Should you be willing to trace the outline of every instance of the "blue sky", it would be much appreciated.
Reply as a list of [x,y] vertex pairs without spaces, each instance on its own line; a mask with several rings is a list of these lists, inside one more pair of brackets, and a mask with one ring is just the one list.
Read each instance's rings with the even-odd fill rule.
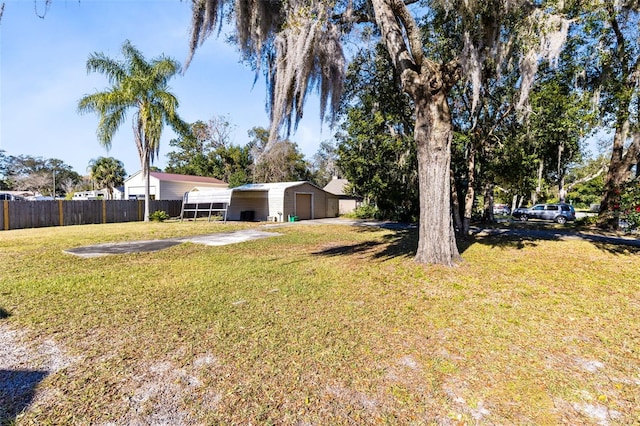
[[[191,0],[54,0],[42,20],[35,14],[44,12],[44,0],[5,0],[6,4],[0,27],[0,148],[10,155],[28,155],[45,158],[59,158],[80,174],[85,174],[90,160],[102,156],[112,156],[122,161],[128,174],[134,174],[140,167],[129,118],[118,131],[108,152],[98,143],[95,133],[98,119],[95,114],[79,115],[76,110],[78,101],[83,95],[108,88],[107,78],[100,74],[86,74],[86,61],[90,53],[102,52],[114,58],[120,58],[120,47],[127,38],[149,59],[164,54],[184,63],[188,53]],[[188,70],[170,82],[171,89],[180,101],[179,113],[185,121],[207,120],[215,116],[225,116],[234,126],[232,144],[243,145],[248,141],[247,131],[254,126],[267,127],[269,123],[265,107],[266,93],[262,74],[254,86],[255,73],[239,62],[240,56],[235,48],[225,43],[223,34],[218,38],[212,36],[197,52]],[[290,139],[295,142],[308,159],[316,152],[321,141],[330,139],[332,132],[327,126],[321,126],[316,97],[310,97],[303,119]],[[166,164],[166,154],[170,151],[169,140],[176,136],[166,127],[159,155],[154,164],[162,169]]]

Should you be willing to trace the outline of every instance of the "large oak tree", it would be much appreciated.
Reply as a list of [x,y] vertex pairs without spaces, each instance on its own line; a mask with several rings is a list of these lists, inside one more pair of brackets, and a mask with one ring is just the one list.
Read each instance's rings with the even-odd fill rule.
[[[236,40],[245,58],[266,72],[271,95],[270,107],[272,126],[270,140],[276,142],[283,125],[289,130],[300,119],[308,90],[318,86],[320,94],[322,115],[326,109],[335,110],[339,102],[346,63],[342,48],[343,37],[359,25],[368,25],[377,34],[389,53],[393,66],[400,77],[401,89],[410,96],[415,106],[414,136],[417,149],[420,194],[419,245],[415,259],[419,262],[452,265],[460,259],[451,218],[450,195],[450,167],[452,127],[448,98],[452,87],[463,75],[473,82],[474,100],[479,99],[484,89],[479,75],[483,62],[492,61],[498,64],[510,57],[516,45],[523,53],[520,66],[522,73],[520,107],[525,106],[527,93],[541,57],[556,57],[570,24],[560,16],[549,13],[555,5],[521,0],[467,1],[428,1],[415,8],[400,0],[369,0],[361,2],[318,0],[244,0],[235,2],[220,0],[192,0],[193,20],[192,53],[216,29],[225,13],[230,12],[236,23]],[[449,59],[426,55],[418,19],[427,19],[435,9],[444,10],[457,24],[457,34],[463,41],[462,48]]]

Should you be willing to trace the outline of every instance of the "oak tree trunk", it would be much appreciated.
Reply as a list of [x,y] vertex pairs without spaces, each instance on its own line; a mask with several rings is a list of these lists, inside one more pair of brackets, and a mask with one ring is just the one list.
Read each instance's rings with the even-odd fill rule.
[[614,137],[612,153],[607,174],[605,180],[603,197],[600,206],[598,221],[598,225],[603,228],[614,230],[618,229],[619,223],[619,219],[618,212],[621,198],[620,193],[621,188],[625,182],[629,179],[631,167],[637,162],[637,154],[640,142],[636,137],[625,154],[624,149],[624,143],[627,138],[629,126],[628,118],[625,122],[621,125],[616,126],[616,131]]
[[544,167],[544,161],[541,159],[539,162],[537,181],[537,184],[535,192],[532,196],[532,202],[533,204],[537,204],[540,197],[542,193],[542,186]]
[[450,149],[453,132],[450,114],[445,94],[438,92],[434,94],[415,95],[416,119],[414,135],[417,147],[420,196],[419,235],[419,242],[415,260],[420,263],[452,265],[460,260],[453,226],[450,195],[451,191],[450,182],[450,164],[451,154]]
[[495,222],[495,217],[493,212],[494,204],[494,195],[493,195],[495,187],[493,183],[489,183],[484,186],[484,192],[483,197],[484,201],[483,206],[484,210],[483,215],[485,222],[491,223]]
[[414,135],[417,151],[420,210],[419,217],[419,237],[418,248],[415,260],[421,263],[454,265],[460,258],[456,243],[451,209],[450,162],[450,150],[453,133],[450,113],[446,98],[453,85],[459,77],[460,65],[456,62],[440,64],[427,60],[424,56],[421,30],[402,0],[371,0],[376,22],[380,31],[382,39],[400,79],[402,88],[414,101],[416,118]]
[[557,174],[558,176],[558,197],[560,202],[563,203],[566,201],[565,178],[565,173],[564,169],[562,165],[562,157],[565,147],[564,141],[561,141],[558,146]]

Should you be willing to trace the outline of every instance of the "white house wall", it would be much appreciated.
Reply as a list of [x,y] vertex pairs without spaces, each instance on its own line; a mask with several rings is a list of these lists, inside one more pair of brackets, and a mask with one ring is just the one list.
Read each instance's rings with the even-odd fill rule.
[[[196,186],[204,188],[216,188],[227,189],[227,184],[213,184],[198,182],[160,180],[154,176],[150,176],[150,195],[157,200],[182,200],[185,193],[191,191]],[[125,199],[135,196],[143,199],[145,191],[145,183],[141,172],[129,178],[125,183]]]
[[[145,190],[145,182],[142,177],[142,173],[138,173],[125,182],[125,199],[129,199],[133,197],[144,198]],[[159,182],[158,179],[151,176],[150,179],[150,194],[153,198],[158,199],[158,186]],[[182,196],[179,198],[182,199]]]
[[349,198],[350,199],[340,199],[339,202],[339,213],[342,214],[346,214],[351,213],[357,208],[359,203],[357,200]]

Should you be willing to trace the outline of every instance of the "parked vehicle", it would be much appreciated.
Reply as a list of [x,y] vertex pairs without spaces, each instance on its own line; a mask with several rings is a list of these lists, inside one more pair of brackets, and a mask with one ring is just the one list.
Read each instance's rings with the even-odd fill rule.
[[0,201],[9,200],[25,200],[25,198],[21,197],[21,196],[9,193],[6,193],[0,192]]
[[505,204],[494,204],[493,210],[493,214],[496,215],[509,215],[511,212],[509,205]]
[[518,208],[513,211],[512,215],[513,217],[522,221],[533,219],[555,221],[556,223],[563,224],[569,221],[574,221],[576,218],[574,207],[564,203],[557,203],[555,204],[537,204],[530,208]]
[[31,201],[48,201],[55,200],[55,198],[51,196],[35,195],[34,196],[30,196],[26,198],[26,200]]

